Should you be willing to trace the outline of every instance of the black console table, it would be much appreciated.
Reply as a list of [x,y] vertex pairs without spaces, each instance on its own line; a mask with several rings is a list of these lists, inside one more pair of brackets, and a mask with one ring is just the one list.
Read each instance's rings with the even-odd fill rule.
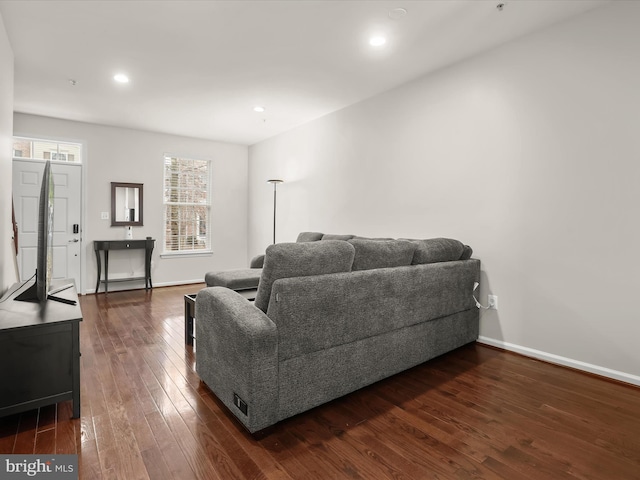
[[[153,288],[151,280],[151,264],[152,252],[154,248],[155,239],[148,238],[145,240],[110,240],[94,241],[94,247],[97,263],[97,280],[95,293],[99,292],[100,283],[104,283],[105,287],[105,293],[108,293],[108,282],[109,284],[108,272],[109,250],[145,249],[145,277],[133,277],[113,279],[110,281],[120,281],[145,280],[145,289]],[[100,251],[103,251],[105,268],[105,278],[101,281],[101,260]]]
[[[71,302],[65,303],[49,300],[41,304],[37,302],[14,301],[15,297],[33,283],[29,281],[27,285],[16,284],[9,289],[7,295],[0,300],[0,380],[0,416],[11,415],[67,400],[73,400],[73,418],[80,417],[80,373],[79,322],[83,320],[75,286],[70,287],[55,294],[55,296]],[[73,284],[73,280],[65,280],[59,284]]]

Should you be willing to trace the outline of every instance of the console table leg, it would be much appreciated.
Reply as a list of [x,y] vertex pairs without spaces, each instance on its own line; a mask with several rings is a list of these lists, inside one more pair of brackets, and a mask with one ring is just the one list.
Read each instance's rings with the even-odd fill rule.
[[99,250],[95,250],[95,252],[97,263],[97,280],[95,290],[96,295],[99,291],[99,289],[101,274],[101,261],[100,254]]
[[105,250],[104,252],[105,268],[105,293],[108,293],[108,273],[109,269],[108,266],[109,250]]
[[149,244],[149,241],[146,250],[145,268],[146,272],[145,286],[147,282],[148,279],[148,282],[149,288],[153,288],[152,284],[151,275],[151,264],[153,247],[153,243]]

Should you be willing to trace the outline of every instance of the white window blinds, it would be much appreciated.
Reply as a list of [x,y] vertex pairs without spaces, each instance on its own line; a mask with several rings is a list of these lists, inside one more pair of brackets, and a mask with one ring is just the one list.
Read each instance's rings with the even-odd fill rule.
[[211,161],[190,159],[173,156],[164,156],[164,208],[165,226],[164,249],[166,253],[181,253],[211,251],[210,215],[211,211],[211,194],[210,190],[211,176]]

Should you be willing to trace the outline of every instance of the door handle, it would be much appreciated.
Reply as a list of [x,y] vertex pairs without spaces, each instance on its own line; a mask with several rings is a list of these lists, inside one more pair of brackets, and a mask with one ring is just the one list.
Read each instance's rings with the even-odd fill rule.
[[79,242],[79,239],[75,238],[76,239],[69,240],[69,243],[75,243]]

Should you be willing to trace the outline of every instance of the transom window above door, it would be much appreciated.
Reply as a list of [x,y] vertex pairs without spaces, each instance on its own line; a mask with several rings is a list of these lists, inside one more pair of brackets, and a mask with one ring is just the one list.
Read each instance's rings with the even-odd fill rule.
[[13,158],[17,158],[58,161],[65,162],[82,163],[82,144],[78,143],[64,142],[58,142],[49,140],[21,137],[14,137],[13,142]]

